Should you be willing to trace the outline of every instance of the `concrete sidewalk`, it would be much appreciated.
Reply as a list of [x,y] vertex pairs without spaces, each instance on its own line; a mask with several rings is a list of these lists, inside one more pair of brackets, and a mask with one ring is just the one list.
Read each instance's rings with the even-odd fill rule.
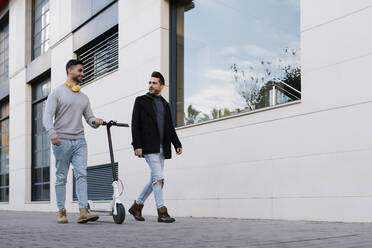
[[135,222],[132,217],[128,215],[123,225],[114,224],[111,216],[102,216],[98,222],[81,225],[76,223],[77,214],[68,214],[70,223],[62,225],[56,223],[56,214],[54,213],[0,211],[0,248],[19,247],[67,247],[71,248],[94,247],[206,247],[289,247],[297,248],[302,247],[333,247],[337,248],[344,247],[372,247],[372,224],[353,224],[318,222],[289,221],[251,220],[200,218],[176,218],[176,223],[171,224],[157,223],[155,217],[147,217],[145,222]]

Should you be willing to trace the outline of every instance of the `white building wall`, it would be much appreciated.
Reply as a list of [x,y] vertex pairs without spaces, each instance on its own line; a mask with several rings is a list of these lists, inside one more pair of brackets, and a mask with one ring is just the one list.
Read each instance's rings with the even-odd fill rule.
[[25,85],[26,76],[25,61],[25,36],[26,32],[25,28],[26,16],[26,1],[14,1],[9,4],[9,20],[9,34],[18,32],[19,36],[9,35],[9,68],[10,100],[9,98],[11,116],[9,118],[9,122],[14,124],[10,125],[9,134],[10,135],[9,146],[9,179],[10,184],[9,191],[9,204],[3,203],[1,207],[19,210],[23,209],[28,200],[28,196],[26,178],[30,177],[30,149],[28,149],[30,145],[30,135],[31,131],[30,126],[26,124],[30,120],[30,107],[31,95],[30,88]]
[[[223,217],[339,221],[372,221],[372,183],[370,179],[372,154],[372,119],[368,113],[372,105],[369,71],[372,63],[372,33],[368,32],[372,17],[372,0],[366,0],[301,0],[302,90],[302,101],[298,103],[218,121],[177,129],[185,154],[166,161],[165,174],[165,200],[171,214],[178,216]],[[169,35],[168,2],[164,0],[119,0],[119,69],[83,88],[90,98],[93,110],[97,117],[130,123],[133,103],[136,96],[146,93],[149,76],[153,70],[160,70],[169,79]],[[22,34],[23,0],[11,1],[10,20],[10,200],[9,204],[0,204],[0,209],[55,211],[54,183],[51,187],[51,201],[47,203],[29,203],[30,177],[30,89],[25,83],[24,61],[13,58],[20,56],[25,46],[23,38],[14,37]],[[127,209],[137,196],[149,177],[149,170],[144,160],[134,157],[131,145],[130,128],[112,128],[116,159],[119,163],[119,177],[124,181],[125,189],[123,200]],[[52,25],[51,71],[52,87],[63,83],[65,79],[64,65],[68,59],[73,57],[70,22],[63,21],[70,12],[70,2],[56,5],[57,1],[51,1]],[[109,158],[105,128],[94,130],[86,126],[86,137],[88,141],[89,166],[107,163]],[[77,211],[77,204],[72,202],[72,175],[70,173],[66,206],[69,211]],[[144,208],[144,214],[157,214],[152,195]],[[54,159],[52,155],[51,168],[51,178],[54,182]],[[163,95],[168,96],[168,87]]]

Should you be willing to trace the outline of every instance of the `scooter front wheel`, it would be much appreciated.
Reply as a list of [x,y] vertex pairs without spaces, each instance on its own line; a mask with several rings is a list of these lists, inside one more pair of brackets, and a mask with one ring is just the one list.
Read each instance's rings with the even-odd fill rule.
[[113,213],[113,218],[115,223],[118,224],[122,224],[124,222],[125,218],[125,209],[123,204],[119,203],[116,204],[117,210],[117,215],[114,215]]

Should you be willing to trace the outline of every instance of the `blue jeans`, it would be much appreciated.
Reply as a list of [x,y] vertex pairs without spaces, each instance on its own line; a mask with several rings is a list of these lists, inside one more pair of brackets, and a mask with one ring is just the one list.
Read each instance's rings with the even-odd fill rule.
[[155,199],[157,208],[161,208],[164,204],[163,195],[163,184],[156,183],[159,181],[164,179],[163,175],[164,161],[163,148],[161,145],[160,149],[160,153],[146,154],[144,155],[145,159],[151,170],[151,174],[149,182],[145,186],[141,193],[136,201],[137,204],[143,204],[151,193],[154,192]]
[[65,139],[61,139],[61,146],[52,145],[52,147],[56,162],[56,181],[55,186],[57,205],[60,212],[65,209],[66,188],[67,176],[70,164],[72,163],[76,183],[75,184],[76,193],[78,198],[79,204],[79,209],[88,208],[87,197],[87,145],[85,139],[75,139],[71,140]]

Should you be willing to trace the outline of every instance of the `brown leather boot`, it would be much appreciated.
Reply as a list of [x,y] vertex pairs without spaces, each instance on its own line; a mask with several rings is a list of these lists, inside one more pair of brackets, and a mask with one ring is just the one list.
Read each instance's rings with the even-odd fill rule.
[[68,223],[68,220],[66,214],[66,210],[62,210],[64,211],[59,211],[58,214],[57,223],[62,224]]
[[175,219],[171,217],[170,216],[167,211],[167,208],[164,206],[162,207],[157,210],[158,212],[158,222],[171,223],[175,222]]
[[80,209],[80,215],[78,219],[78,223],[85,223],[89,221],[95,221],[99,219],[99,216],[95,214],[91,214],[88,210],[87,208],[82,208],[84,209]]
[[137,204],[135,200],[134,202],[130,209],[128,210],[130,214],[134,216],[134,218],[138,221],[145,221],[145,219],[142,215],[142,210],[144,206],[143,204]]

